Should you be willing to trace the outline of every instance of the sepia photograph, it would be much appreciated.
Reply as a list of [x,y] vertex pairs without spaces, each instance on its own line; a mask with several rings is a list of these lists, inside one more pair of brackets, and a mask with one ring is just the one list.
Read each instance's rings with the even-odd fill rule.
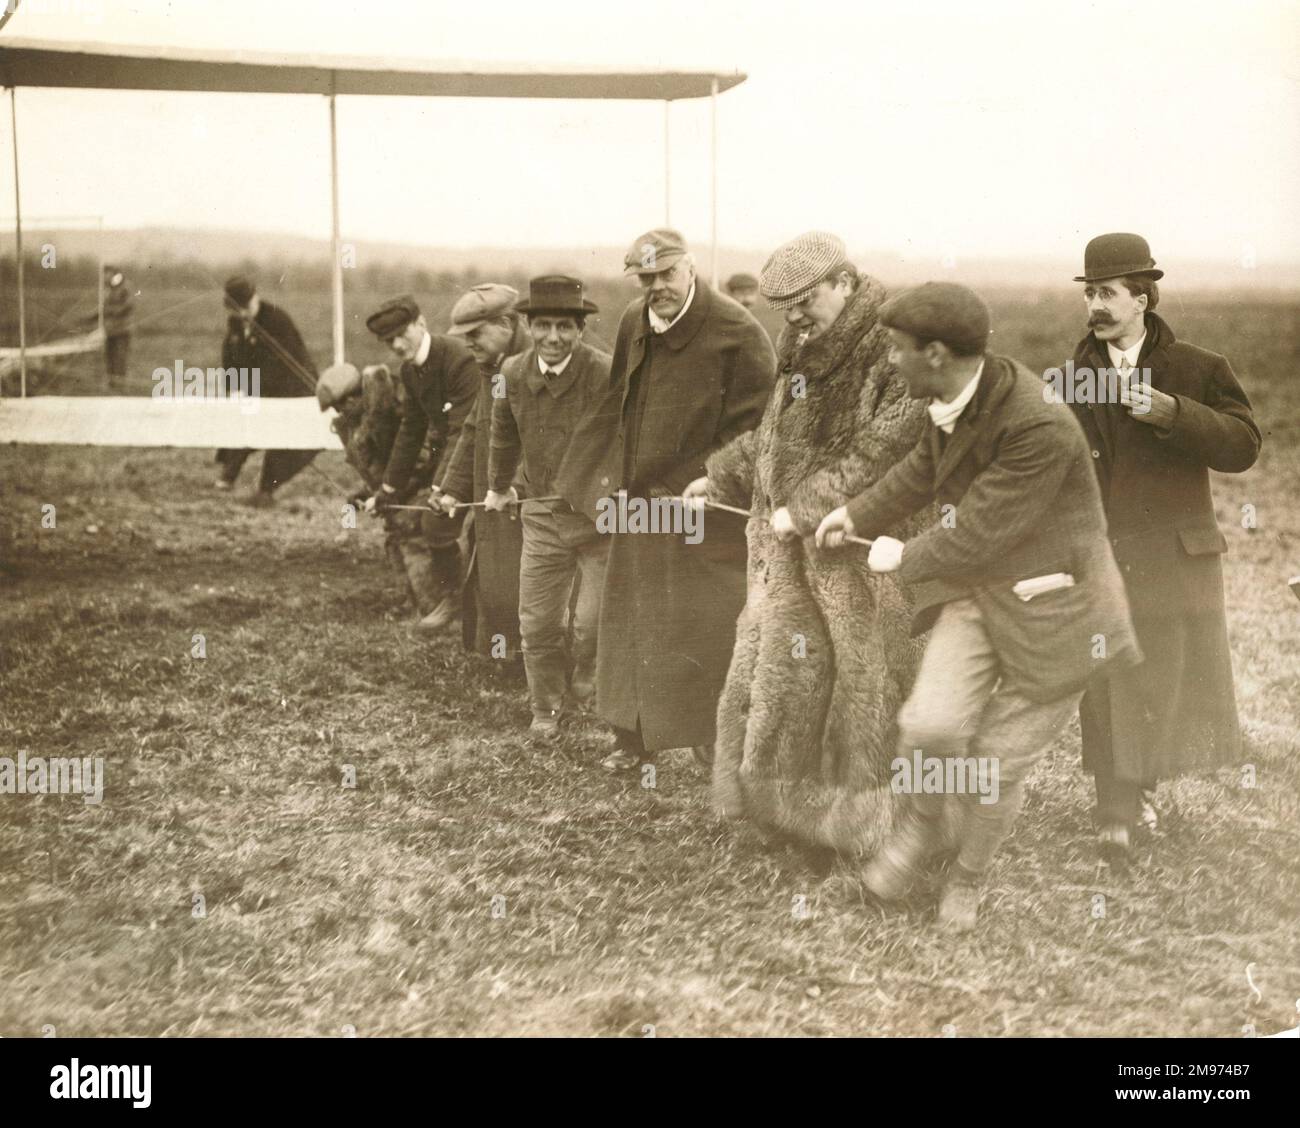
[[12,1076],[40,1107],[167,1108],[220,1061],[266,1069],[264,1038],[319,1066],[342,1060],[324,1042],[383,1039],[419,1071],[419,1039],[872,1039],[900,1069],[918,1038],[959,1039],[966,1069],[1002,1071],[1005,1052],[1077,1067],[1084,1105],[1248,1102],[1300,1022],[1300,11],[1294,0],[1064,0],[582,3],[557,9],[531,0],[5,0],[0,19],[0,1035],[38,1054]]

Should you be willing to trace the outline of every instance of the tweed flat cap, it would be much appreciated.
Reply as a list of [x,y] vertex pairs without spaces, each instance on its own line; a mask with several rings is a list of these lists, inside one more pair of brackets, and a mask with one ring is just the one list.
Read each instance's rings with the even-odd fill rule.
[[884,326],[908,333],[923,341],[938,340],[949,346],[971,351],[985,349],[990,331],[990,313],[983,300],[971,290],[959,284],[943,282],[929,282],[898,295],[886,302],[881,309],[879,319]]
[[1084,275],[1074,277],[1074,282],[1091,282],[1131,275],[1141,275],[1157,280],[1164,276],[1163,270],[1156,268],[1147,241],[1139,235],[1128,233],[1108,233],[1092,239],[1085,248],[1085,264]]
[[361,374],[353,364],[342,363],[330,366],[322,373],[316,386],[315,393],[322,411],[342,401],[362,388]]
[[514,287],[497,283],[483,283],[473,287],[458,299],[451,311],[449,333],[453,335],[466,335],[484,323],[512,311],[520,295]]
[[835,268],[847,260],[845,243],[835,235],[820,231],[812,231],[803,234],[781,246],[769,257],[761,272],[760,291],[773,308],[788,309],[807,298],[821,281]]
[[254,283],[242,274],[236,274],[227,279],[224,285],[224,292],[228,303],[241,308],[248,308],[255,291]]
[[387,341],[401,333],[409,324],[421,316],[420,308],[411,295],[403,295],[386,301],[366,319],[367,328],[381,340]]
[[688,253],[686,241],[680,232],[669,228],[657,228],[646,232],[633,241],[624,257],[624,275],[659,273],[668,270]]

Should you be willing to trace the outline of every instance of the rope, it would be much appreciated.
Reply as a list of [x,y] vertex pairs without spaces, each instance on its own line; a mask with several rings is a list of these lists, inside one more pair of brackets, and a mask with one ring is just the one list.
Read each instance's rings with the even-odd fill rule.
[[[750,511],[705,499],[703,503],[706,507],[719,510],[752,519],[754,519],[754,515]],[[856,536],[846,535],[844,539],[848,542],[868,547],[872,545],[873,541]],[[760,518],[766,521],[770,524],[770,518]]]

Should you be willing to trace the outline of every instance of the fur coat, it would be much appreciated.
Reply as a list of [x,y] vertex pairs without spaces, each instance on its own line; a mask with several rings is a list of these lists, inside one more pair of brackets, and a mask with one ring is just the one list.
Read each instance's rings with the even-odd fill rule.
[[[872,852],[892,824],[899,797],[890,790],[890,763],[896,754],[896,714],[909,693],[924,643],[910,637],[911,597],[895,577],[870,573],[864,546],[819,551],[811,535],[824,515],[866,489],[912,449],[928,422],[924,403],[908,398],[904,383],[887,360],[888,336],[876,317],[886,295],[881,284],[865,275],[835,323],[800,348],[795,331],[787,326],[778,342],[779,376],[759,427],[716,452],[707,462],[711,499],[749,509],[747,599],[737,625],[735,648],[718,710],[713,789],[715,805],[728,817],[749,817],[767,828],[850,855]],[[765,518],[784,504],[802,535],[788,542],[779,541]],[[889,532],[902,541],[935,521],[934,510],[926,510]]]

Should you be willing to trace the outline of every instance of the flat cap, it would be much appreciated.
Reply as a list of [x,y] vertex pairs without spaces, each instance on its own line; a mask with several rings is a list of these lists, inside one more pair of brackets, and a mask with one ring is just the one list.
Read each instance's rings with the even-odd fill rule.
[[739,289],[757,289],[759,284],[758,279],[751,274],[742,272],[731,275],[727,280],[725,284],[727,290],[731,291]]
[[518,291],[509,285],[494,283],[483,283],[473,287],[458,299],[451,309],[449,334],[466,335],[489,320],[512,312],[519,297]]
[[689,252],[685,240],[678,230],[664,227],[652,229],[635,239],[624,256],[624,275],[660,273],[669,269]]
[[884,326],[908,333],[923,341],[937,340],[967,352],[981,351],[985,348],[990,331],[990,316],[988,308],[980,297],[965,286],[946,282],[929,282],[898,295],[886,302],[880,312],[879,319]]
[[760,291],[773,308],[788,309],[809,297],[818,284],[836,267],[847,262],[847,252],[844,242],[835,235],[820,231],[812,231],[803,234],[781,246],[769,257],[761,272]]
[[1163,277],[1163,270],[1156,268],[1147,241],[1140,235],[1129,233],[1109,233],[1094,238],[1086,245],[1084,274],[1073,279],[1077,282],[1091,282],[1131,275],[1141,275],[1157,280]]
[[322,411],[341,402],[349,396],[362,390],[362,376],[354,365],[347,363],[340,363],[327,368],[321,375],[316,386],[315,393]]
[[240,308],[247,308],[251,302],[255,289],[253,282],[242,274],[236,274],[227,279],[224,285],[224,292],[228,302]]
[[386,301],[366,319],[366,327],[381,340],[387,341],[401,333],[407,326],[421,316],[419,307],[412,295],[403,295]]

